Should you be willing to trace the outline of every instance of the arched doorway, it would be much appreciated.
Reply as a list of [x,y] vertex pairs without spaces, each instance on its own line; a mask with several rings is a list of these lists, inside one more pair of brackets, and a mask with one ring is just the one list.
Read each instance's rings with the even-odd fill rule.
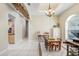
[[79,15],[78,14],[74,14],[74,15],[69,16],[66,21],[65,24],[65,39],[78,39],[79,37],[78,32],[79,34]]

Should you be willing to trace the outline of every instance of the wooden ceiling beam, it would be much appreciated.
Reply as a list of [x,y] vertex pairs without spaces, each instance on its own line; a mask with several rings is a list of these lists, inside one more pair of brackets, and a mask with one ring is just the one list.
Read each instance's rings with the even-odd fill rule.
[[23,8],[25,7],[20,4],[22,3],[12,3],[16,9],[18,11],[25,17],[28,19],[29,19],[29,15],[27,9]]

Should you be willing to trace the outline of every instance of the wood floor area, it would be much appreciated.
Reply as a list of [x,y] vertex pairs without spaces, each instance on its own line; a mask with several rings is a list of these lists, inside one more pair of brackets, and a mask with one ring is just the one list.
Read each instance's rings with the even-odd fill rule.
[[62,51],[49,51],[51,52],[47,51],[46,50],[44,46],[44,43],[42,41],[39,46],[38,41],[33,40],[35,41],[31,40],[33,41],[25,40],[21,42],[17,44],[13,44],[15,45],[11,44],[9,45],[7,50],[3,53],[2,52],[1,56],[66,56],[66,51],[63,47],[61,50]]

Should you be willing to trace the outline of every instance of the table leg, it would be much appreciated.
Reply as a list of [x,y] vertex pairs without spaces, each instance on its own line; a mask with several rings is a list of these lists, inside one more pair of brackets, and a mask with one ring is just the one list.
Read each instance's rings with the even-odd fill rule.
[[69,56],[69,45],[67,43],[67,56]]
[[53,44],[52,47],[52,51],[54,47],[54,46]]
[[61,42],[59,42],[59,50],[61,50]]
[[78,48],[78,57],[79,55],[79,46]]

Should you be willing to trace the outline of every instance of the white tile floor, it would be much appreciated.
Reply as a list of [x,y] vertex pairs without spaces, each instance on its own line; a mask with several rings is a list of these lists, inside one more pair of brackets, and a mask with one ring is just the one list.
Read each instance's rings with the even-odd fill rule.
[[41,42],[42,55],[45,56],[66,56],[66,49],[65,49],[62,47],[60,51],[50,51],[46,50],[43,42]]
[[[2,54],[0,55],[3,56],[39,56],[38,42],[39,41],[31,40],[33,41],[24,40],[19,43],[17,44],[12,45],[14,44],[10,44],[8,47],[7,51],[6,51]],[[45,56],[65,56],[66,54],[66,50],[62,48],[62,50],[60,51],[49,51],[51,52],[47,51],[46,50],[44,46],[44,43],[42,41],[41,43],[42,55]]]
[[12,45],[14,44],[10,44],[7,50],[7,51],[0,55],[3,56],[38,56],[39,55],[38,48],[38,42],[34,41],[30,42],[27,40],[25,40],[17,44]]

